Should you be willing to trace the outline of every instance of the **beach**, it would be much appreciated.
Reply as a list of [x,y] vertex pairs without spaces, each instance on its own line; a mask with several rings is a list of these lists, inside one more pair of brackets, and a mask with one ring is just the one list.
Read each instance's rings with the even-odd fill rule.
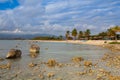
[[[100,46],[98,45],[103,45],[110,42],[114,42],[116,40],[28,40],[31,41],[44,42],[63,42],[70,43],[81,44],[85,44],[96,45]],[[120,42],[120,40],[117,40],[117,42]]]
[[[103,47],[103,45],[107,45],[108,42],[108,40],[107,43],[104,43],[104,39],[103,41],[99,40],[100,41],[96,40],[92,41],[92,40],[83,41],[73,40],[62,41],[58,41],[36,40],[17,40],[19,41],[13,40],[15,41],[10,40],[4,41],[5,40],[1,41],[0,40],[0,44],[3,46],[0,46],[0,79],[3,80],[119,80],[120,78],[120,53],[118,52],[114,52],[114,50],[111,51],[109,48]],[[7,52],[11,48],[12,48],[16,47],[17,44],[17,48],[18,50],[19,48],[22,52],[21,58],[15,59],[5,59],[5,56]],[[29,50],[29,46],[32,44],[36,44],[40,46],[40,53],[35,56],[30,56]]]
[[[28,41],[35,42],[56,42],[63,43],[67,43],[80,44],[85,44],[90,45],[103,46],[109,44],[111,42],[115,42],[115,40],[30,40]],[[120,40],[117,40],[117,42],[120,42]]]

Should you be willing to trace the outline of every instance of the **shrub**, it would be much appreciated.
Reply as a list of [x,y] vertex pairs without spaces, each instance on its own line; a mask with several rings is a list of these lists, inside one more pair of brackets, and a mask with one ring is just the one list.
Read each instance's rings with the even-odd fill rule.
[[109,44],[120,44],[120,42],[109,42]]

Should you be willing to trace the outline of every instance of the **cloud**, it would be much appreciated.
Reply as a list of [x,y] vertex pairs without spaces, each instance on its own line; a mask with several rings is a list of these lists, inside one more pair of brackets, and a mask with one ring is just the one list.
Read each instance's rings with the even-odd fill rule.
[[[96,0],[18,0],[19,6],[15,7],[14,9],[4,10],[0,10],[0,32],[4,32],[23,33],[40,33],[53,34],[60,35],[60,34],[64,35],[67,30],[72,30],[73,28],[77,28],[79,32],[79,30],[91,29],[92,33],[94,33],[95,34],[104,30],[110,26],[113,25],[120,25],[120,15],[119,17],[120,12],[119,10],[120,8],[118,4],[120,3],[120,1],[108,0],[104,1]],[[8,1],[10,0],[0,0],[0,2],[3,2]]]
[[24,33],[24,32],[18,29],[16,29],[12,31],[8,30],[4,30],[0,32],[1,33],[14,33],[17,34],[15,33],[20,34]]

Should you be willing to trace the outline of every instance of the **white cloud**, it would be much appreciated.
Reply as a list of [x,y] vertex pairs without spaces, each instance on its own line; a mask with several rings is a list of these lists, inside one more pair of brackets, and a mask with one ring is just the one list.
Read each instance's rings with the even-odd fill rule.
[[21,33],[22,31],[18,29],[16,29],[12,32],[15,33]]
[[87,1],[89,0],[84,1],[76,0],[59,0],[57,1],[49,4],[44,8],[46,9],[46,13],[54,13],[59,12],[65,9],[69,9],[72,10],[70,9],[74,10],[78,9],[83,6],[85,6],[92,3],[94,1]]
[[[45,0],[18,0],[20,4],[20,5],[13,9],[9,10],[0,11],[0,31],[6,32],[21,33],[42,33],[55,34],[60,35],[58,34],[63,34],[68,30],[73,30],[71,29],[76,28],[79,30],[83,30],[87,29],[87,28],[92,30],[97,33],[98,32],[104,30],[104,28],[108,28],[107,26],[114,24],[118,25],[120,20],[120,15],[119,17],[120,11],[119,12],[120,7],[117,5],[118,6],[114,6],[118,3],[120,3],[119,1],[107,1],[109,0],[102,2],[104,1],[88,0],[51,0],[48,2]],[[7,0],[0,0],[0,2],[9,1]],[[43,4],[44,1],[47,4]],[[98,31],[98,27],[99,29]]]
[[21,34],[24,33],[24,32],[18,29],[16,29],[12,31],[8,30],[4,30],[0,32],[1,33],[17,33]]

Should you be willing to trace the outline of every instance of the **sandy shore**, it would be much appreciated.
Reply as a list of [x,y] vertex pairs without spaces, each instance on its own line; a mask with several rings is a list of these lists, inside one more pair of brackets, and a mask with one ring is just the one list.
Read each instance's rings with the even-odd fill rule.
[[[110,50],[117,50],[117,51],[120,51],[120,44],[108,44],[109,42],[114,42],[115,40],[60,40],[58,41],[58,40],[32,40],[32,41],[35,41],[35,42],[61,42],[61,43],[73,43],[73,44],[88,44],[89,45],[101,46],[110,49]],[[120,42],[120,40],[117,40],[117,42]],[[30,40],[31,41],[31,40]]]
[[[99,46],[109,43],[109,42],[113,42],[115,40],[60,40],[62,41],[54,40],[32,40],[32,41],[45,42],[56,42],[69,43],[80,44],[84,44],[95,45]],[[120,40],[117,41],[120,42]],[[106,41],[107,43],[105,43]]]

